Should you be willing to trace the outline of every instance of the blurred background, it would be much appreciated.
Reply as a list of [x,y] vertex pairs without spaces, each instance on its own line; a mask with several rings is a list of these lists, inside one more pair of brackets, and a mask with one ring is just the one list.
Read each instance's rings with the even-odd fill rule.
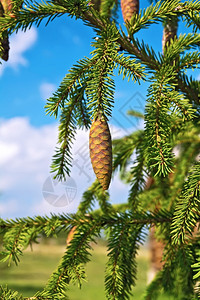
[[[58,239],[42,237],[38,240],[39,244],[32,245],[32,249],[29,247],[24,253],[18,266],[12,264],[9,268],[7,264],[8,263],[0,264],[0,282],[3,286],[7,285],[11,289],[16,290],[23,294],[24,297],[32,296],[39,290],[43,290],[50,275],[56,268],[62,256],[66,249],[66,237],[64,233],[57,238]],[[104,291],[104,279],[105,265],[107,261],[106,253],[107,254],[106,240],[102,239],[98,239],[96,244],[92,244],[93,249],[91,258],[91,262],[87,263],[86,272],[87,278],[80,289],[75,285],[71,285],[67,293],[70,300],[99,300],[106,299]],[[137,281],[136,285],[131,292],[133,296],[130,299],[142,300],[144,295],[147,284],[152,277],[150,269],[150,254],[148,245],[148,241],[145,245],[140,248],[137,259],[138,264]],[[168,295],[160,294],[158,300],[174,300],[174,298]]]

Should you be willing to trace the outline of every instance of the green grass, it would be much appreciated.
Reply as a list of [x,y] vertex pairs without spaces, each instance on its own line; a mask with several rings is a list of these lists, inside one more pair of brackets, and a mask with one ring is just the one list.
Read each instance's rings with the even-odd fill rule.
[[[33,246],[33,253],[29,250],[26,251],[21,259],[19,266],[15,266],[14,263],[10,268],[5,264],[0,264],[0,285],[6,285],[13,290],[17,290],[25,296],[33,296],[38,290],[42,290],[50,275],[55,269],[65,250],[65,246],[50,244],[42,244]],[[104,292],[104,277],[105,265],[107,260],[106,255],[106,247],[103,245],[96,246],[95,244],[91,261],[87,266],[87,270],[88,282],[83,284],[81,289],[79,290],[77,286],[70,286],[70,289],[67,294],[71,300],[101,300],[106,299]],[[133,290],[133,297],[130,299],[142,300],[146,284],[146,279],[149,262],[145,251],[142,251],[138,257],[138,280],[136,285]],[[159,300],[171,300],[173,298],[161,296]]]

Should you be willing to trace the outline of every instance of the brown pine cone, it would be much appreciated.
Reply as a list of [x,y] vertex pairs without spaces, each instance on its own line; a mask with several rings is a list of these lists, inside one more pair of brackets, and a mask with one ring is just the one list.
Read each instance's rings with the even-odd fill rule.
[[[10,46],[9,48],[9,43],[7,31],[4,31],[2,34],[2,35],[0,39],[0,45],[1,49],[0,54],[0,58],[1,58],[6,61],[8,60],[9,52]],[[5,9],[1,0],[0,1],[0,17],[4,17],[4,15]]]
[[95,174],[103,189],[106,190],[108,189],[110,183],[112,172],[112,145],[110,131],[106,120],[104,116],[100,113],[98,113],[94,119],[91,126],[89,140],[90,155],[91,161]]
[[124,22],[129,21],[130,21],[132,16],[134,15],[132,14],[138,14],[139,10],[139,0],[121,0],[121,5],[122,13],[124,21]]
[[162,42],[162,46],[163,52],[168,42],[168,45],[170,45],[170,41],[175,39],[176,36],[177,38],[177,34],[178,22],[176,17],[172,19],[165,22],[164,26]]
[[[1,49],[0,54],[0,58],[1,58],[6,61],[8,60],[9,56],[9,48],[10,50],[9,44],[8,31],[4,31],[0,39],[0,45]],[[11,17],[15,18],[16,17],[13,11],[13,1],[11,0],[0,0],[0,17],[4,17],[6,13],[7,14]],[[22,7],[22,0],[21,2],[21,7],[19,4],[19,8]]]
[[12,7],[13,5],[11,0],[0,0],[3,6],[5,12],[8,13],[12,11]]

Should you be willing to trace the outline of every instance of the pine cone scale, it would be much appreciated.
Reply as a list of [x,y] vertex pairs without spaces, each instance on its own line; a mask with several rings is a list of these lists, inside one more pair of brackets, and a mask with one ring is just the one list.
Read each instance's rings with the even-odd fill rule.
[[132,14],[138,14],[139,10],[139,0],[121,0],[121,5],[122,13],[124,21],[130,21],[132,16],[134,15]]

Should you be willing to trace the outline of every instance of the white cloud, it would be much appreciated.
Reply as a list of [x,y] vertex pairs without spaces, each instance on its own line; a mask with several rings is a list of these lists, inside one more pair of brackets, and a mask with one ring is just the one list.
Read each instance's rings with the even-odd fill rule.
[[[57,140],[57,124],[46,125],[38,128],[32,126],[27,118],[14,118],[6,120],[0,120],[0,145],[1,153],[0,166],[1,170],[0,177],[1,186],[0,195],[0,217],[20,217],[30,215],[56,213],[69,212],[75,212],[78,206],[83,193],[92,183],[95,178],[92,168],[89,156],[89,149],[88,132],[84,130],[78,130],[72,152],[74,158],[71,176],[75,183],[75,188],[72,183],[67,182],[68,203],[63,207],[59,207],[63,200],[59,195],[59,200],[54,197],[56,193],[62,195],[62,189],[65,190],[65,186],[57,186],[53,192],[47,189],[47,194],[45,194],[46,190],[45,182],[50,175],[49,171],[52,157]],[[110,189],[112,202],[120,202],[127,199],[128,188],[116,177],[111,183]],[[124,132],[112,126],[111,131],[114,137],[119,137]],[[54,206],[47,202],[53,201]]]
[[31,29],[26,31],[27,32],[20,31],[19,30],[17,34],[13,34],[10,38],[10,43],[9,60],[5,63],[4,60],[0,66],[0,75],[2,75],[4,71],[7,67],[11,68],[15,70],[18,70],[19,66],[24,66],[28,65],[28,62],[24,55],[24,53],[34,45],[37,39],[37,31],[33,26]]
[[40,94],[42,99],[45,100],[49,98],[55,90],[56,89],[56,85],[51,83],[45,82],[41,84],[40,87]]
[[11,214],[15,215],[16,211],[18,210],[17,206],[18,204],[16,200],[17,199],[9,199],[9,201],[0,203],[0,214],[1,212],[0,216],[3,215],[13,215]]
[[7,143],[0,141],[0,147],[1,151],[0,160],[0,165],[3,165],[8,163],[12,157],[15,157],[17,153],[19,150],[19,149],[18,145],[15,144],[11,142],[9,143]]

